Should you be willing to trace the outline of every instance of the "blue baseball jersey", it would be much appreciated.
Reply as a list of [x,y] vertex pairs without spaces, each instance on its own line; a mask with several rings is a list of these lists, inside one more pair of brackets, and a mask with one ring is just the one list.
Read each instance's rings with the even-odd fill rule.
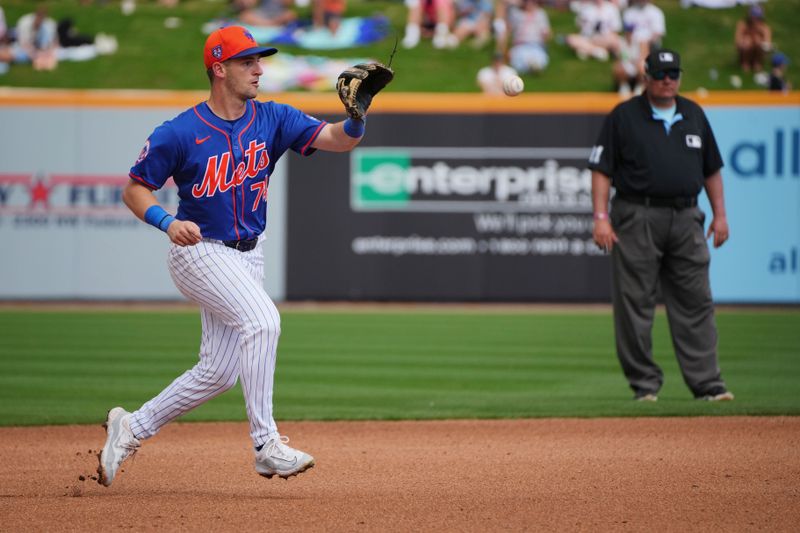
[[221,240],[249,239],[261,235],[266,225],[267,190],[270,176],[278,159],[290,148],[303,156],[315,152],[311,145],[326,123],[303,113],[289,105],[250,100],[242,117],[231,122],[215,116],[206,103],[199,104],[157,127],[148,139],[130,173],[130,178],[153,190],[160,189],[171,176],[178,188],[179,202],[176,219],[196,222],[204,237]]

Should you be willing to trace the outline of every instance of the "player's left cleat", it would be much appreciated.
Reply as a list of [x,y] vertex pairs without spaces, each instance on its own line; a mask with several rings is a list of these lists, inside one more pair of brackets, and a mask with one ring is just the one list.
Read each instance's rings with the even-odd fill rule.
[[107,439],[104,447],[99,456],[99,465],[97,471],[99,475],[99,483],[107,487],[111,485],[122,463],[130,456],[136,453],[141,443],[133,434],[129,426],[130,414],[121,407],[115,407],[108,412],[107,420],[104,426],[107,432]]
[[275,475],[285,479],[303,472],[314,466],[314,458],[305,452],[291,448],[286,443],[290,440],[285,436],[276,436],[267,442],[260,451],[256,451],[255,464],[255,469],[262,476],[271,478]]

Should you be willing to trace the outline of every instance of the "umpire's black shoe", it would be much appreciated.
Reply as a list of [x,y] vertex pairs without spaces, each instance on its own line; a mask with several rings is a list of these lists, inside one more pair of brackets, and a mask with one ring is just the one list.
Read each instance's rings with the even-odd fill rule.
[[654,402],[658,401],[658,397],[656,393],[640,392],[635,395],[634,398],[635,401],[644,402]]
[[696,399],[704,401],[730,401],[734,400],[734,395],[722,386],[718,386],[710,389],[704,394],[697,396]]

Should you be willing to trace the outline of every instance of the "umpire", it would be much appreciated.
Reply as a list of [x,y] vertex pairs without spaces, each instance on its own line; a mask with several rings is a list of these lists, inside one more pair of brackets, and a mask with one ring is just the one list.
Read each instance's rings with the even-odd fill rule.
[[[674,348],[685,381],[695,398],[712,401],[733,400],[721,377],[717,355],[717,335],[709,279],[709,251],[706,239],[712,235],[714,247],[720,247],[729,237],[725,208],[721,170],[723,164],[712,130],[700,105],[678,95],[681,78],[680,57],[675,51],[660,49],[646,57],[646,89],[644,93],[618,105],[607,117],[590,157],[594,214],[593,238],[597,245],[611,252],[613,281],[613,304],[617,353],[624,373],[638,401],[656,401],[663,382],[663,373],[653,358],[651,333],[659,284],[666,309]],[[707,234],[703,232],[705,215],[697,206],[698,195],[704,187],[714,213]],[[616,192],[608,213],[609,193],[612,185]]]

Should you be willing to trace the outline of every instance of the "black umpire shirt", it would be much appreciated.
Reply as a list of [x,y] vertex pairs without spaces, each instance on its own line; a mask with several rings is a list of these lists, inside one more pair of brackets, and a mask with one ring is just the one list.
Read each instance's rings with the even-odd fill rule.
[[696,197],[703,188],[705,179],[723,167],[723,162],[710,125],[701,107],[692,101],[680,96],[676,97],[676,119],[668,134],[662,120],[655,118],[646,94],[642,94],[616,106],[606,118],[597,142],[593,148],[589,160],[589,168],[609,176],[618,194],[666,198],[685,197]]

